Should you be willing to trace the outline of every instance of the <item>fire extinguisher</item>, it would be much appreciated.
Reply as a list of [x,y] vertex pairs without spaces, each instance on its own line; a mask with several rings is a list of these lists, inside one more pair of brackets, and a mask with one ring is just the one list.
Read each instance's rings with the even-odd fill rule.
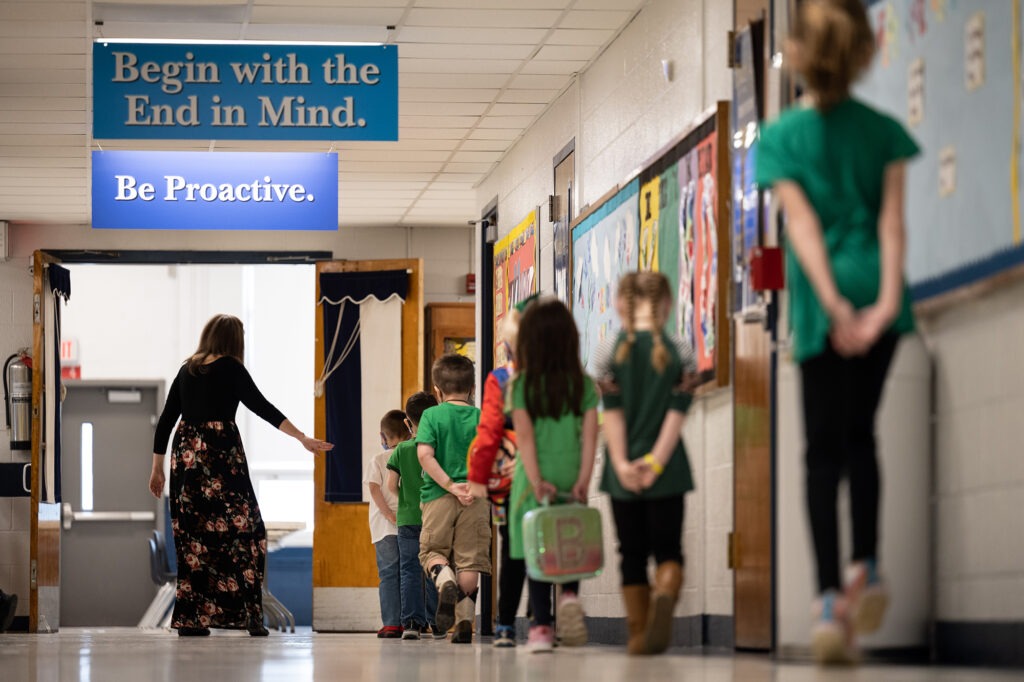
[[25,348],[6,359],[3,371],[3,380],[7,425],[10,430],[10,450],[31,450],[31,411],[32,389],[32,359]]

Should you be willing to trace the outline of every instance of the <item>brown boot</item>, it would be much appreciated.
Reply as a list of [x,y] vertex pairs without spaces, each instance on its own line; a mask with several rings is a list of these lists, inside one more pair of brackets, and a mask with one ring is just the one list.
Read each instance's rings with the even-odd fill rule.
[[650,587],[646,585],[628,585],[623,587],[623,600],[625,605],[628,636],[627,651],[629,655],[642,655],[647,653],[645,643],[645,628],[647,623],[650,604]]
[[665,562],[658,565],[655,576],[655,581],[645,634],[645,644],[646,652],[652,654],[662,654],[668,647],[671,641],[673,615],[683,581],[682,568],[678,562]]

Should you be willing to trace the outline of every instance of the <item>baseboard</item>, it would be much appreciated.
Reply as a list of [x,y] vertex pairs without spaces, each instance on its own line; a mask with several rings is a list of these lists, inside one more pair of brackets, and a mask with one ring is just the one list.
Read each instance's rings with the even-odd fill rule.
[[[671,646],[685,648],[697,648],[713,650],[732,650],[734,646],[734,620],[732,616],[703,614],[692,616],[673,618],[673,634]],[[621,617],[588,617],[586,619],[589,642],[597,644],[624,646],[627,638],[625,620]],[[524,617],[518,617],[516,624],[517,635],[521,640],[526,638],[530,622]]]
[[935,654],[937,662],[946,664],[1024,667],[1024,622],[978,622],[938,621],[935,625]]

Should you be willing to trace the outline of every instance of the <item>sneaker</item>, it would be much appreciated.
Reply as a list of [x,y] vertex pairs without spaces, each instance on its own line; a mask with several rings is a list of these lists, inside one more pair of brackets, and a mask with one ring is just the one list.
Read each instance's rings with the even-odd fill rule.
[[556,625],[558,642],[565,646],[582,646],[587,643],[588,635],[584,617],[584,612],[576,594],[569,592],[564,592],[559,602],[556,612]]
[[399,626],[383,626],[377,633],[377,637],[382,639],[401,638],[403,635],[403,629]]
[[449,566],[444,566],[436,576],[435,581],[438,593],[438,604],[435,616],[435,621],[440,631],[447,633],[455,625],[455,610],[459,597],[459,591],[454,572]]
[[815,601],[812,611],[815,622],[812,628],[811,645],[814,660],[820,664],[846,664],[855,662],[856,658],[852,629],[849,620],[849,611],[846,599],[834,590],[830,590]]
[[413,625],[405,628],[402,633],[401,639],[406,640],[420,640],[420,630],[418,626]]
[[493,646],[497,648],[512,648],[516,647],[515,631],[514,627],[505,625],[497,625],[495,636],[493,642]]
[[554,645],[554,633],[551,627],[541,625],[539,626],[531,626],[529,630],[528,639],[525,649],[528,653],[549,653],[553,651]]
[[205,637],[210,635],[210,631],[209,628],[202,627],[198,628],[194,627],[177,627],[177,633],[179,637]]
[[443,640],[447,638],[447,633],[439,629],[436,625],[430,625],[429,632],[434,640]]
[[881,626],[889,601],[887,590],[878,573],[877,562],[873,559],[868,559],[851,564],[847,569],[844,593],[850,609],[850,620],[857,634],[868,634],[877,631]]

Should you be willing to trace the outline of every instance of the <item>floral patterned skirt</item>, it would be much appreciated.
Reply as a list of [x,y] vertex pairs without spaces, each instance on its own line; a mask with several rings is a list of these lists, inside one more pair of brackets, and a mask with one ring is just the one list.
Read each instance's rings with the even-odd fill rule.
[[239,432],[234,422],[182,423],[178,427],[173,444],[170,483],[170,505],[177,564],[177,588],[172,627],[204,627],[245,629],[263,624],[262,591],[266,551],[266,533],[251,481]]

